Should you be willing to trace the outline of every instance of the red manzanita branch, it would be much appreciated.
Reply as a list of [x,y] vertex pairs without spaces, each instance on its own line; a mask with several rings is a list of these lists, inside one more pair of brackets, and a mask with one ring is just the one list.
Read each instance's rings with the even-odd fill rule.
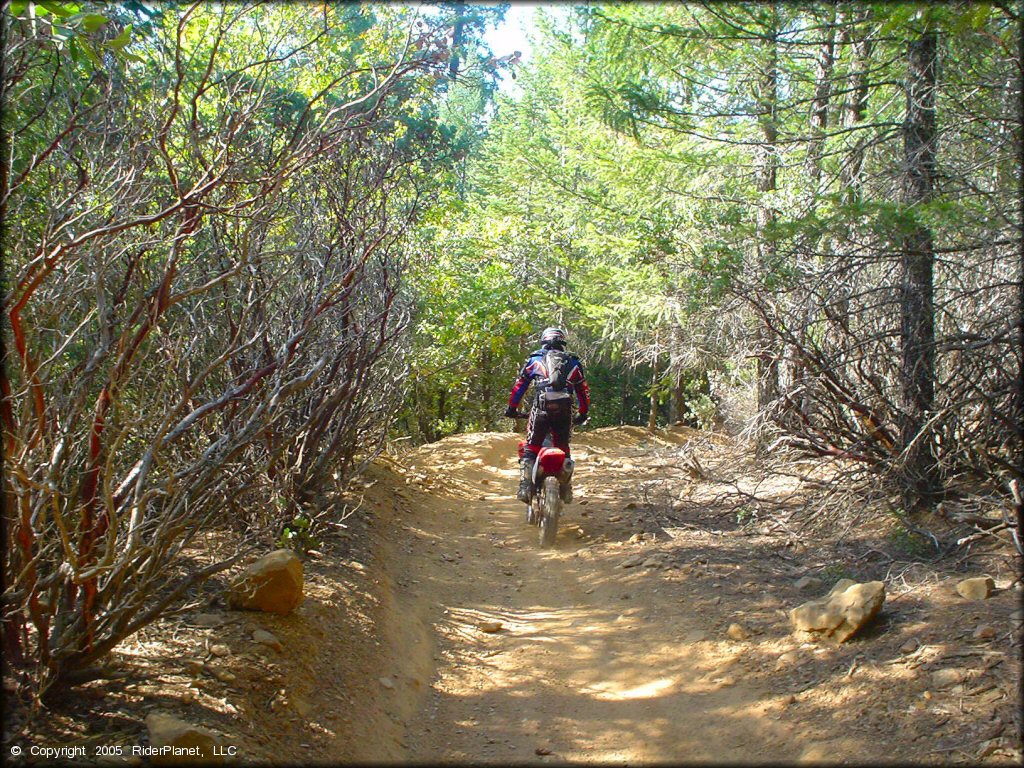
[[[96,502],[101,470],[102,438],[107,416],[112,400],[112,394],[125,374],[130,363],[157,321],[169,304],[170,287],[176,272],[176,248],[171,256],[159,288],[151,300],[149,311],[114,367],[109,380],[102,390],[96,404],[91,432],[88,464],[79,497],[81,512],[79,531],[82,536],[79,551],[79,562],[83,568],[95,561],[95,544],[107,531],[109,520],[106,510],[96,515]],[[94,638],[93,609],[97,593],[97,575],[82,581],[83,596],[81,609],[85,633],[84,650],[91,650]],[[191,218],[186,218],[185,231],[192,232],[195,224]]]

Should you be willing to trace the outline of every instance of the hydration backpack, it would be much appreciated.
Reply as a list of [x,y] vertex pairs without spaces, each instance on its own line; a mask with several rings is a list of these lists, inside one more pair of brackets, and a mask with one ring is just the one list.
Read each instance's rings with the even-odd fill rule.
[[569,354],[559,349],[547,349],[542,359],[547,378],[537,381],[539,406],[549,411],[568,410],[571,404],[571,394],[567,391],[568,383],[568,377],[572,368],[572,360]]

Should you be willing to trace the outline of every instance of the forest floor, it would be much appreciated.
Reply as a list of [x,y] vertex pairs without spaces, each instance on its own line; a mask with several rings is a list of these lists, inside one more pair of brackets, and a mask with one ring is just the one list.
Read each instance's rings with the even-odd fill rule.
[[[566,510],[554,549],[542,550],[514,494],[516,434],[459,435],[376,464],[365,479],[361,509],[306,562],[306,600],[290,617],[226,611],[214,583],[203,611],[164,619],[126,643],[117,653],[125,678],[83,686],[80,694],[22,729],[20,744],[143,744],[145,713],[158,709],[219,732],[239,763],[582,763],[795,762],[1021,764],[1021,562],[991,535],[941,562],[920,562],[905,531],[876,515],[834,512],[835,498],[819,495],[828,466],[810,461],[784,473],[759,473],[750,457],[730,439],[679,427],[651,435],[639,428],[590,430],[575,435],[576,499]],[[840,577],[886,580],[887,600],[873,626],[840,646],[802,641],[792,634],[787,610],[822,594]],[[967,601],[954,591],[959,579],[986,573],[998,588],[988,600]],[[251,640],[255,628],[271,630],[283,643],[280,652]]]

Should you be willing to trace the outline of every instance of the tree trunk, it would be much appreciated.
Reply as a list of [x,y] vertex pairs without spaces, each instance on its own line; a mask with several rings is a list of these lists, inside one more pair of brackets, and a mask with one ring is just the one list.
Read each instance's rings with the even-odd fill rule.
[[655,359],[652,364],[650,399],[648,426],[648,430],[653,433],[657,426],[658,402],[657,381],[658,377],[657,362]]
[[[903,236],[900,266],[901,281],[899,294],[901,355],[900,382],[900,437],[905,473],[905,500],[908,511],[932,500],[940,488],[932,440],[926,425],[933,404],[935,377],[935,338],[933,292],[934,245],[931,231],[923,224],[913,223]],[[909,43],[906,87],[907,107],[903,128],[904,146],[903,201],[909,212],[932,199],[937,147],[936,120],[936,101],[937,37],[933,31],[928,31]]]
[[455,4],[456,8],[456,18],[453,30],[452,50],[452,54],[449,66],[449,75],[450,79],[455,80],[458,75],[460,64],[460,59],[459,52],[463,43],[464,31],[464,26],[465,0],[456,0]]
[[[851,12],[844,9],[841,13],[842,41],[852,47],[852,61],[846,95],[843,102],[843,125],[849,128],[862,123],[866,112],[869,90],[867,75],[870,63],[871,43],[867,38],[868,32],[864,27],[870,15],[870,10],[865,8]],[[859,196],[866,140],[857,136],[850,152],[844,160],[840,169],[840,185],[845,201],[857,200]]]
[[[778,9],[773,5],[771,11],[770,31],[763,40],[763,62],[757,89],[758,121],[763,135],[757,155],[757,181],[758,201],[756,226],[759,269],[764,277],[776,268],[777,250],[772,229],[778,215],[773,198],[777,186],[777,174],[779,165],[777,112],[778,94]],[[758,381],[758,409],[764,413],[779,397],[779,360],[781,356],[779,341],[765,324],[759,328]]]

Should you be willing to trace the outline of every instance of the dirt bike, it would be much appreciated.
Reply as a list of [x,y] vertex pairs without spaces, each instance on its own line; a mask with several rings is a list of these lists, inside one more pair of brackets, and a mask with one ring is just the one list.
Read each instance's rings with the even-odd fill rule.
[[[574,466],[574,462],[563,450],[553,447],[550,435],[545,439],[534,466],[530,495],[527,505],[527,524],[539,526],[539,543],[542,548],[550,547],[554,545],[563,506],[562,486],[570,481]],[[520,441],[518,448],[519,459],[522,459],[526,441]],[[520,418],[528,418],[525,413]]]

